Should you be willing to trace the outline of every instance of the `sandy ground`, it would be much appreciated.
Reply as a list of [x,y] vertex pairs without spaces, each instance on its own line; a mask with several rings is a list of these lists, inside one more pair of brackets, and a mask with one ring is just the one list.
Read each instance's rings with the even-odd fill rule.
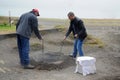
[[[120,37],[120,27],[87,27],[87,31],[88,33],[100,38],[105,44],[106,44],[104,48],[100,48],[95,46],[88,46],[84,45],[84,51],[86,56],[91,56],[96,58],[97,60],[96,64],[97,72],[97,73],[93,75],[89,75],[85,77],[80,74],[75,74],[74,72],[75,68],[75,64],[74,66],[70,66],[61,70],[54,70],[50,71],[44,70],[36,70],[38,69],[30,70],[23,70],[19,64],[19,60],[18,53],[16,49],[14,49],[16,46],[16,40],[14,37],[1,40],[0,41],[0,80],[120,80]],[[62,41],[64,34],[58,31],[51,31],[46,34],[44,34],[45,46],[45,52],[58,52],[60,49],[60,45],[56,43]],[[68,44],[70,45],[64,45],[62,52],[66,55],[69,55],[71,52],[72,54],[72,48],[73,48],[72,44]],[[41,53],[41,49],[39,50],[40,49],[33,51],[31,49],[30,55],[33,56],[38,53]],[[31,37],[31,44],[38,43],[38,44],[40,43],[41,44],[38,39],[33,37],[32,39]],[[55,43],[52,42],[54,40]]]

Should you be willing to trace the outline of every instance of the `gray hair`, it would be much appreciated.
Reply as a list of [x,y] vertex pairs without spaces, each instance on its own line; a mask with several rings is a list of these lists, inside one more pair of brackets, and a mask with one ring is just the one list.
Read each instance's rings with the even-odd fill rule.
[[70,12],[69,11],[68,16],[74,16],[76,15],[72,12]]

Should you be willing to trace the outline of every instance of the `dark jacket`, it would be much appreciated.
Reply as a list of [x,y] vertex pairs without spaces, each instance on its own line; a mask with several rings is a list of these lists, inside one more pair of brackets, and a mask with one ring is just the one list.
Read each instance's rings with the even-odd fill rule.
[[34,31],[35,35],[40,39],[41,39],[41,36],[38,29],[38,23],[37,16],[35,16],[35,15],[32,11],[27,13],[26,13],[21,16],[17,24],[16,25],[16,33],[27,38],[30,38],[33,31]]
[[70,21],[70,25],[68,30],[66,34],[66,36],[67,38],[72,31],[73,33],[73,35],[78,34],[78,39],[79,39],[83,41],[87,36],[86,28],[85,27],[83,21],[76,17],[75,16],[74,20]]

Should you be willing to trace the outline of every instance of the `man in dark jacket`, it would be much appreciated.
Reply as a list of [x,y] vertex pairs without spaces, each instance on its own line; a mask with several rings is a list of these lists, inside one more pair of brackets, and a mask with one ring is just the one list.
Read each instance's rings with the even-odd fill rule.
[[83,21],[76,17],[73,12],[69,12],[68,15],[69,20],[70,18],[70,25],[68,30],[64,38],[64,40],[68,37],[71,32],[73,32],[74,37],[75,39],[73,53],[74,54],[70,55],[71,57],[76,58],[77,54],[78,51],[80,56],[84,56],[84,54],[82,50],[82,45],[84,40],[87,36],[86,30],[84,26]]
[[20,62],[24,69],[32,69],[35,67],[30,64],[29,53],[29,40],[31,36],[32,32],[34,32],[36,36],[37,36],[39,40],[42,40],[42,38],[39,32],[38,27],[38,23],[37,16],[39,16],[39,11],[37,9],[33,9],[33,10],[29,12],[22,15],[18,21],[17,25],[16,23],[16,28],[17,40],[18,48],[19,52]]

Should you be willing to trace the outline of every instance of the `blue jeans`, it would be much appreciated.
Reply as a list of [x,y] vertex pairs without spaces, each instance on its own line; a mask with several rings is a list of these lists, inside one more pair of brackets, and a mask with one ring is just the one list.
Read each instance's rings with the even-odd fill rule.
[[24,66],[28,65],[30,61],[29,58],[29,38],[24,37],[20,35],[17,35],[17,42],[19,54],[20,60],[21,65]]
[[78,52],[79,52],[79,56],[84,56],[84,54],[82,50],[82,47],[83,41],[82,41],[79,39],[75,39],[74,43],[73,56],[75,59],[76,57]]

